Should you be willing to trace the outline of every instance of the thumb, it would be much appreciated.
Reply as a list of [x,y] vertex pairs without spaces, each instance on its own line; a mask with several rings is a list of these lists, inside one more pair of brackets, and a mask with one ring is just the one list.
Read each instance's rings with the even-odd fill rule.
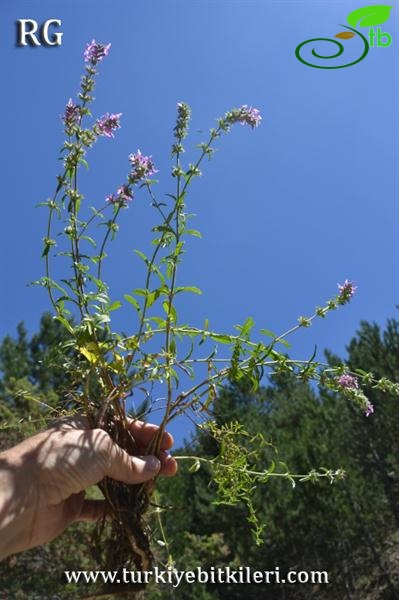
[[160,460],[156,457],[151,455],[132,457],[113,441],[110,447],[110,452],[108,456],[108,465],[106,471],[106,475],[111,478],[129,484],[135,484],[145,482],[155,477],[159,471],[161,466]]

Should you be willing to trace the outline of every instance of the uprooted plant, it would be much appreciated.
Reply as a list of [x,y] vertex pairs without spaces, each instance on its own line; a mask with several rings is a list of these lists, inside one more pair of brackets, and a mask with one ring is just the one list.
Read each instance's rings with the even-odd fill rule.
[[[192,470],[197,470],[204,461],[209,465],[219,493],[219,501],[232,504],[243,501],[247,504],[249,519],[257,542],[261,543],[262,531],[251,499],[253,488],[276,477],[284,477],[294,485],[296,481],[316,481],[324,477],[331,482],[344,476],[342,470],[319,468],[304,474],[293,474],[285,464],[273,461],[260,472],[256,467],[257,452],[269,445],[266,440],[251,436],[237,423],[218,428],[211,418],[213,402],[224,382],[245,380],[255,389],[265,374],[289,372],[302,379],[315,381],[345,394],[368,416],[374,411],[362,390],[362,383],[398,393],[399,386],[386,380],[378,380],[364,371],[350,373],[345,365],[333,367],[314,359],[298,360],[286,356],[286,337],[350,301],[357,287],[346,279],[334,297],[308,317],[300,317],[296,325],[279,336],[261,328],[257,339],[253,340],[254,321],[249,317],[234,335],[212,330],[206,322],[203,328],[180,322],[175,299],[183,293],[201,293],[197,287],[180,285],[178,274],[187,238],[201,234],[188,226],[191,216],[187,211],[187,197],[191,184],[199,176],[203,161],[212,157],[216,140],[238,123],[255,129],[261,122],[260,111],[247,105],[228,111],[210,131],[208,139],[199,145],[197,160],[187,165],[183,159],[191,109],[184,103],[178,103],[171,154],[173,191],[158,198],[153,177],[157,171],[153,159],[137,150],[128,157],[129,169],[126,181],[107,197],[102,206],[87,207],[78,184],[78,170],[87,164],[85,155],[100,137],[112,138],[120,125],[121,113],[107,114],[94,120],[89,109],[99,65],[111,47],[92,41],[84,50],[85,68],[77,101],[68,100],[63,117],[66,138],[61,151],[62,168],[53,197],[43,204],[49,211],[47,231],[44,240],[45,275],[39,282],[47,289],[56,318],[69,332],[68,356],[63,367],[71,373],[73,384],[67,395],[68,406],[87,416],[93,428],[102,428],[123,448],[133,456],[139,451],[127,424],[131,396],[144,402],[133,418],[141,417],[155,406],[162,416],[158,434],[146,450],[147,454],[159,454],[161,437],[167,425],[180,415],[189,414],[219,442],[221,454],[214,460],[189,456],[179,459],[192,461]],[[147,195],[161,222],[153,227],[154,237],[149,255],[136,251],[146,270],[144,285],[123,297],[133,310],[135,329],[127,336],[111,329],[111,312],[123,306],[119,300],[113,301],[102,273],[107,245],[117,233],[119,219],[138,193]],[[145,518],[154,484],[128,485],[105,478],[99,486],[107,502],[112,531],[99,525],[96,547],[99,558],[107,569],[149,570],[153,558]],[[56,257],[65,256],[72,270],[63,277],[53,277],[52,260],[57,245]],[[226,357],[218,356],[215,345],[227,347]],[[89,235],[95,226],[103,237]],[[159,399],[153,400],[156,390],[164,390]],[[240,441],[244,437],[249,440],[251,449]],[[106,541],[100,537],[104,531],[108,532]]]

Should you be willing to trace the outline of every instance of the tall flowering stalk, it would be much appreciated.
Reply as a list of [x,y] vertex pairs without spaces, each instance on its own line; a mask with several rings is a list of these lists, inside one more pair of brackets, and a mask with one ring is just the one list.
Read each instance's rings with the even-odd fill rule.
[[[141,452],[127,426],[127,399],[132,397],[154,405],[162,414],[159,432],[145,452],[158,455],[164,428],[179,415],[190,414],[220,443],[220,457],[210,462],[202,457],[179,457],[193,462],[192,469],[196,470],[204,461],[209,464],[222,501],[234,504],[246,498],[249,518],[258,543],[262,535],[262,526],[258,524],[252,500],[253,488],[276,477],[284,477],[292,483],[325,478],[332,482],[343,476],[342,470],[321,468],[306,474],[293,474],[282,464],[280,471],[273,460],[260,472],[255,468],[257,453],[268,444],[265,439],[253,438],[254,450],[249,453],[240,442],[243,431],[239,423],[219,428],[212,421],[212,405],[223,383],[246,381],[256,390],[264,374],[288,372],[301,379],[315,381],[345,395],[368,416],[374,410],[361,389],[363,383],[398,393],[399,386],[386,380],[377,381],[366,372],[350,373],[344,365],[333,367],[313,359],[300,360],[288,358],[284,351],[287,337],[350,301],[356,290],[355,283],[345,280],[333,297],[307,317],[301,316],[293,327],[278,336],[263,328],[253,340],[254,322],[250,317],[231,334],[212,330],[207,323],[203,328],[180,323],[175,301],[181,293],[202,293],[196,286],[179,284],[179,270],[187,238],[201,234],[188,226],[187,197],[191,184],[201,173],[203,159],[212,157],[216,140],[239,124],[256,130],[262,119],[259,110],[247,105],[228,111],[209,132],[208,139],[200,144],[197,159],[191,164],[183,160],[191,113],[188,104],[179,102],[171,152],[173,191],[160,201],[154,191],[156,162],[138,149],[129,155],[126,181],[115,186],[100,206],[88,207],[78,185],[79,168],[87,166],[86,153],[102,137],[113,139],[121,124],[121,113],[107,113],[91,122],[90,106],[99,65],[111,48],[93,40],[84,51],[85,69],[77,101],[69,99],[62,117],[66,136],[62,151],[63,166],[53,197],[43,204],[49,209],[47,231],[44,240],[45,275],[40,282],[47,290],[57,319],[71,335],[67,345],[76,351],[63,367],[71,372],[75,385],[67,394],[68,405],[87,415],[92,426],[106,430],[117,443],[132,455]],[[122,306],[121,301],[111,299],[102,272],[107,246],[117,233],[119,218],[135,197],[147,193],[161,221],[155,227],[151,254],[136,251],[146,270],[144,285],[123,297],[133,307],[136,318],[136,331],[126,336],[111,329],[111,313]],[[149,571],[152,557],[144,516],[148,508],[151,490],[147,484],[131,486],[107,479],[99,484],[110,508],[112,543],[101,544],[100,535],[106,529],[100,527],[97,550],[108,569],[131,568]],[[54,249],[58,257],[66,257],[72,269],[58,281],[51,276]],[[100,224],[104,234],[99,240],[89,236],[90,230]],[[152,394],[155,386],[166,389],[161,400],[155,401]],[[216,356],[215,345],[227,347],[226,356]]]

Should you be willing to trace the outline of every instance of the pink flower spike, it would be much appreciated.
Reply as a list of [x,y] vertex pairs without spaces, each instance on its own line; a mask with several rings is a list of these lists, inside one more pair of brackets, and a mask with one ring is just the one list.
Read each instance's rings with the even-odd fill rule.
[[259,110],[250,106],[244,105],[241,108],[241,114],[240,121],[242,125],[248,124],[253,128],[258,127],[262,119],[261,115]]
[[132,200],[134,196],[132,191],[129,186],[125,184],[125,185],[120,186],[117,191],[117,193],[120,199],[124,201],[130,201]]
[[99,130],[99,134],[109,138],[114,137],[113,131],[120,128],[120,118],[123,113],[111,114],[107,113],[99,119],[98,119],[96,124]]
[[103,60],[103,58],[107,56],[110,48],[112,44],[103,45],[98,43],[93,39],[91,43],[88,43],[84,52],[84,60],[94,66]]
[[73,102],[71,98],[70,98],[66,106],[62,119],[67,127],[71,127],[76,124],[79,118],[80,112],[80,107]]
[[106,197],[106,201],[110,204],[122,206],[127,207],[127,203],[133,200],[134,195],[132,189],[126,184],[122,184],[117,190],[117,194],[111,194]]
[[337,383],[341,386],[348,389],[358,389],[358,382],[357,378],[348,374],[343,374],[338,378]]
[[355,293],[357,289],[357,285],[356,287],[353,282],[349,281],[346,279],[343,284],[336,284],[338,285],[339,293],[339,302],[342,304],[348,303]]
[[262,119],[261,115],[259,110],[251,106],[243,105],[239,108],[233,110],[225,114],[225,122],[231,125],[235,123],[240,123],[243,125],[248,125],[252,128],[258,127]]
[[132,170],[129,175],[129,181],[132,185],[136,184],[143,179],[147,178],[154,174],[158,172],[155,166],[151,156],[146,156],[142,155],[140,150],[137,150],[137,152],[129,155],[128,159],[132,166]]

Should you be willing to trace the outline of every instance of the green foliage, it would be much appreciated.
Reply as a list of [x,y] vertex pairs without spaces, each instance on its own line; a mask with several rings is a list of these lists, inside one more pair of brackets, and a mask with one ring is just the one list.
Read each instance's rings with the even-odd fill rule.
[[0,429],[12,429],[18,439],[17,431],[22,429],[26,435],[44,426],[48,420],[61,412],[63,408],[69,406],[65,396],[71,384],[71,380],[65,370],[64,365],[71,357],[71,352],[65,349],[64,344],[67,338],[64,327],[54,320],[49,313],[44,313],[40,321],[39,331],[28,340],[25,324],[21,323],[17,326],[17,334],[15,339],[7,335],[0,344],[0,412],[1,420]]
[[[289,487],[283,478],[271,478],[267,486],[258,486],[253,495],[259,522],[266,525],[262,547],[253,544],[246,521],[244,505],[238,504],[231,510],[212,504],[209,487],[210,471],[219,458],[220,446],[204,427],[183,453],[207,458],[208,462],[196,473],[190,473],[188,467],[182,465],[178,487],[171,481],[162,482],[162,493],[177,506],[185,502],[185,517],[181,524],[172,510],[165,513],[165,525],[170,537],[170,548],[178,568],[185,568],[187,552],[192,551],[188,542],[182,542],[186,531],[196,535],[223,535],[223,542],[228,551],[225,557],[225,564],[249,565],[262,571],[279,564],[280,569],[329,570],[331,585],[318,591],[321,598],[340,600],[345,597],[355,600],[397,598],[399,583],[395,578],[395,557],[399,547],[397,543],[397,479],[394,475],[399,469],[397,407],[396,395],[383,392],[372,386],[365,391],[375,406],[375,413],[369,418],[360,415],[342,394],[334,393],[327,387],[318,393],[305,382],[301,382],[289,373],[279,373],[273,379],[273,384],[252,393],[250,382],[241,382],[223,390],[214,402],[214,417],[218,429],[227,428],[230,437],[238,421],[243,429],[270,441],[279,450],[275,457],[276,462],[288,463],[295,472],[306,473],[316,465],[325,465],[334,470],[341,468],[346,472],[346,478],[332,487],[326,477],[324,484]],[[386,377],[394,381],[399,381],[399,323],[390,319],[383,334],[376,325],[362,323],[357,335],[348,346],[348,367],[355,372],[361,363],[379,379]],[[308,599],[311,590],[308,586],[278,587],[246,586],[245,598]],[[213,598],[241,598],[241,591],[229,586],[207,587]],[[331,364],[342,364],[341,360],[327,352]],[[233,452],[233,456],[245,464],[246,459]]]
[[[384,600],[396,597],[388,585],[395,587],[395,552],[399,551],[396,516],[398,463],[397,440],[398,426],[396,397],[371,386],[367,392],[376,409],[374,415],[367,419],[352,408],[343,395],[331,392],[328,387],[319,393],[287,372],[274,375],[273,384],[251,392],[251,381],[244,380],[221,390],[214,400],[211,425],[202,427],[183,453],[192,459],[181,461],[178,477],[159,480],[161,515],[168,546],[176,568],[189,570],[199,565],[203,568],[247,565],[266,570],[278,565],[281,569],[328,570],[332,584],[318,592],[322,600],[343,600],[349,591],[351,600]],[[63,569],[96,569],[89,550],[91,546],[90,525],[81,524],[71,527],[57,540],[43,548],[34,549],[3,562],[0,567],[1,592],[21,600],[77,598],[77,588],[67,586],[59,579]],[[344,468],[347,477],[331,487],[328,478],[321,478],[319,485],[306,484],[293,488],[285,478],[275,477],[253,491],[252,499],[260,525],[265,525],[262,547],[253,543],[246,504],[237,487],[241,473],[236,471],[230,483],[222,464],[241,462],[237,469],[246,469],[264,471],[270,467],[271,460],[275,460],[277,472],[283,472],[282,463],[287,463],[295,473],[306,473],[315,467]],[[374,324],[362,323],[357,336],[348,345],[348,365],[354,372],[360,363],[379,378],[399,379],[399,323],[391,319],[383,332]],[[40,332],[29,338],[19,326],[16,339],[6,338],[0,348],[8,348],[2,380],[23,375],[26,381],[35,381],[36,365],[27,359],[40,338],[44,357],[63,339],[62,329],[56,324],[52,335],[43,335],[54,322],[46,317],[41,322]],[[229,585],[207,586],[197,584],[174,589],[172,597],[182,600],[197,598],[202,600],[242,598],[244,588]],[[245,586],[245,598],[260,598],[308,600],[311,589],[306,586],[285,587]],[[11,394],[0,406],[8,415],[5,422],[16,426],[2,429],[2,443],[8,447],[20,439],[20,418],[25,415],[26,404],[15,404]],[[219,478],[228,502],[229,485],[240,501],[231,506],[215,503]],[[55,393],[59,372],[57,363],[50,361],[46,378],[49,392]],[[155,600],[168,596],[167,590],[151,586],[145,596]],[[32,419],[22,431],[25,436],[43,423]],[[196,457],[201,457],[201,468],[194,473],[189,467],[196,464]],[[162,538],[154,521],[154,541]],[[342,364],[338,358],[328,354],[330,363]],[[156,555],[162,563],[162,546]],[[25,364],[27,370],[18,372],[17,367]]]
[[251,525],[255,540],[257,544],[262,544],[262,535],[265,525],[260,526],[252,500],[253,493],[256,488],[257,484],[267,482],[269,474],[273,472],[275,467],[274,462],[270,468],[261,473],[254,471],[254,463],[260,456],[263,450],[270,445],[261,433],[251,436],[245,429],[243,425],[236,421],[233,421],[220,427],[212,422],[208,424],[209,432],[219,444],[219,453],[218,460],[212,463],[212,478],[217,488],[217,497],[216,504],[236,505],[242,501],[248,508],[248,520]]
[[[92,97],[97,75],[96,65],[87,63],[76,105],[71,99],[64,114],[66,139],[61,152],[62,169],[53,196],[44,204],[49,213],[44,245],[45,276],[38,282],[46,288],[58,323],[64,326],[69,350],[79,358],[64,365],[73,383],[70,393],[81,410],[98,426],[104,426],[105,412],[111,419],[120,414],[120,402],[128,393],[141,391],[148,397],[155,385],[166,385],[166,402],[156,447],[158,451],[162,432],[171,420],[188,411],[207,411],[216,396],[218,387],[227,382],[250,381],[253,393],[266,373],[292,373],[305,380],[321,381],[333,390],[338,388],[337,377],[342,371],[316,361],[314,356],[305,361],[288,357],[279,350],[289,345],[286,338],[301,328],[309,327],[315,318],[324,318],[329,312],[349,302],[356,288],[348,280],[339,288],[339,292],[310,316],[298,318],[298,324],[278,336],[261,327],[258,334],[252,317],[236,327],[238,335],[182,324],[178,312],[178,299],[182,294],[202,292],[194,285],[178,285],[179,264],[183,261],[188,237],[202,235],[187,225],[193,216],[188,210],[188,195],[195,178],[200,175],[204,160],[213,156],[216,141],[238,123],[254,128],[260,124],[261,118],[258,110],[246,105],[231,110],[217,120],[217,127],[210,129],[206,140],[198,144],[195,157],[184,159],[185,145],[191,118],[190,106],[182,102],[177,103],[177,115],[173,133],[171,176],[173,187],[159,198],[155,187],[158,182],[150,177],[157,172],[152,157],[145,157],[139,152],[129,155],[130,171],[125,182],[103,207],[86,207],[84,194],[78,187],[78,171],[87,165],[86,154],[102,135],[113,137],[113,130],[119,128],[119,115],[108,118],[110,130],[104,134],[103,117],[90,124]],[[134,332],[125,337],[112,329],[112,313],[124,306],[120,300],[111,298],[102,271],[108,245],[116,235],[123,214],[134,194],[148,193],[158,220],[151,229],[154,234],[150,251],[134,250],[146,269],[144,283],[123,296],[134,309]],[[67,257],[71,268],[59,281],[52,278],[54,243],[57,239],[57,256]],[[367,399],[360,390],[347,392],[348,398],[364,410],[368,409]],[[216,358],[217,345],[226,345],[226,358]],[[205,364],[208,377],[198,381],[198,373]],[[196,383],[190,386],[187,378],[195,379]],[[109,401],[104,411],[104,399],[112,397]],[[69,318],[74,313],[76,325]],[[357,376],[361,381],[367,374]]]

